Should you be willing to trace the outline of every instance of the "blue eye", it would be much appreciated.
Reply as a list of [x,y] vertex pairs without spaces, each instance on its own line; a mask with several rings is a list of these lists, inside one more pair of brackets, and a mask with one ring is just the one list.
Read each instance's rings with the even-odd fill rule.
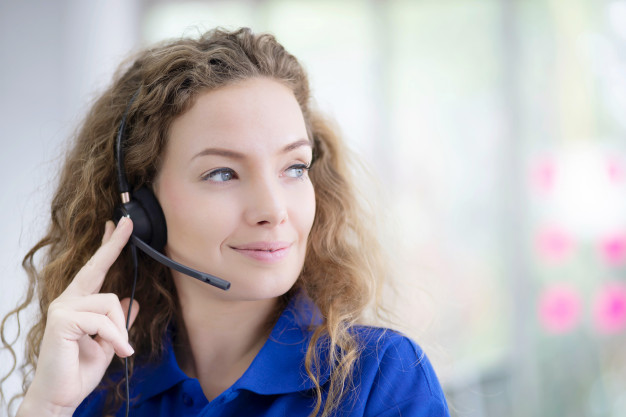
[[309,169],[310,168],[308,165],[302,164],[291,165],[286,171],[286,175],[289,177],[294,178],[300,178],[304,177],[306,173]]
[[201,178],[206,181],[219,182],[226,182],[238,178],[236,173],[232,169],[228,168],[220,168],[210,172],[206,175]]

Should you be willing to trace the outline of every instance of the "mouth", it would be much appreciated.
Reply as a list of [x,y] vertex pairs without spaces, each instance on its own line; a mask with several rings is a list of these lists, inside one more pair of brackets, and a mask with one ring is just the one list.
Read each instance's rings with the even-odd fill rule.
[[287,242],[255,242],[252,243],[234,246],[230,246],[231,249],[242,255],[255,260],[263,262],[270,263],[279,261],[287,256],[291,248],[292,244]]

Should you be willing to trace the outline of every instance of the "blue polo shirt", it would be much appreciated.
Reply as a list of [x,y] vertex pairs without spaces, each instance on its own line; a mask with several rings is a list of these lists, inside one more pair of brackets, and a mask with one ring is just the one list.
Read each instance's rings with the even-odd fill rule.
[[[279,318],[268,339],[247,370],[234,384],[211,402],[207,400],[197,379],[188,377],[178,366],[170,339],[166,340],[166,351],[160,362],[141,365],[137,360],[131,382],[131,417],[178,416],[243,416],[290,417],[309,416],[315,404],[315,385],[307,376],[304,365],[305,353],[312,333],[309,329],[311,310],[295,309],[293,301]],[[368,416],[375,417],[432,417],[449,416],[446,400],[431,364],[424,353],[416,343],[395,331],[378,328],[361,326],[353,329],[362,346],[362,352],[353,377],[353,388],[349,389],[340,407],[333,416],[344,417]],[[105,393],[94,391],[77,409],[73,416],[101,416]],[[327,368],[321,370],[321,385],[327,389],[330,373]],[[125,416],[125,404],[115,415]],[[322,350],[322,359],[327,355]]]

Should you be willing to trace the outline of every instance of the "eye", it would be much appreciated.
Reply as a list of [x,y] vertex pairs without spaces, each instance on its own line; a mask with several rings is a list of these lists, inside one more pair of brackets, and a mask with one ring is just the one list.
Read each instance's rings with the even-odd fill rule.
[[304,177],[306,173],[309,169],[310,167],[309,165],[301,164],[296,164],[291,166],[286,170],[286,174],[288,177],[295,178],[300,178]]
[[219,182],[226,182],[238,178],[234,170],[227,168],[220,168],[212,171],[202,176],[202,180],[206,181]]

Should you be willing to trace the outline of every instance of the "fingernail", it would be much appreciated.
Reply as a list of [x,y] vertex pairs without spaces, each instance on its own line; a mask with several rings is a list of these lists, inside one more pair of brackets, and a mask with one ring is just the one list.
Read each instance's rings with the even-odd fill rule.
[[129,344],[128,343],[128,348],[130,352],[130,355],[129,356],[133,355],[135,352],[131,345]]
[[126,223],[128,222],[128,218],[126,216],[122,216],[119,221],[117,226],[120,227]]

